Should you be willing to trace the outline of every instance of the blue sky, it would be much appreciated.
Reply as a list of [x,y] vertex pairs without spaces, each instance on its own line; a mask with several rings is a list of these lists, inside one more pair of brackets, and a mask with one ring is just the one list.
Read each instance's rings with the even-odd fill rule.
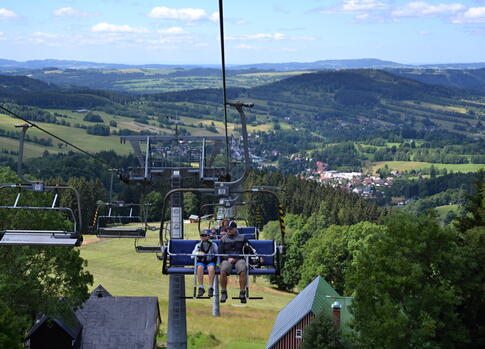
[[[485,0],[435,0],[421,1],[385,0],[225,0],[224,5],[226,40],[226,60],[228,64],[242,64],[268,62],[307,62],[324,59],[377,58],[407,63],[485,62]],[[161,64],[218,64],[220,59],[218,35],[217,0],[31,0],[0,0],[0,58],[20,61],[51,58],[134,64],[156,63]]]

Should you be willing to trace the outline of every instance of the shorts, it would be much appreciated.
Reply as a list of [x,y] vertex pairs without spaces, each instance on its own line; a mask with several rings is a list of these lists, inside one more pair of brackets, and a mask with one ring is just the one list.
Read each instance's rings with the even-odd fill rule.
[[236,270],[237,275],[238,274],[246,272],[246,263],[244,259],[239,259],[233,264],[226,260],[222,261],[221,266],[220,264],[220,269],[225,271],[228,275],[231,274],[233,268],[237,269]]
[[204,267],[204,269],[206,269],[210,266],[214,267],[215,269],[215,264],[214,262],[210,262],[206,264],[202,262],[198,262],[197,261],[196,266],[200,266],[199,265]]

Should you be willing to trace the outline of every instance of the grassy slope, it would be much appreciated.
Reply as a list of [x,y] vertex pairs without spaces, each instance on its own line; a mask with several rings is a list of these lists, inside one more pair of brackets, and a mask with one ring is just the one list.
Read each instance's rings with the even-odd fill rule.
[[[216,348],[264,348],[277,314],[295,295],[273,290],[262,276],[251,287],[252,295],[265,297],[262,301],[249,301],[247,305],[241,305],[238,301],[230,299],[226,304],[221,304],[221,318],[211,317],[212,305],[209,300],[187,300],[187,313],[188,333],[193,334],[200,332],[207,334],[213,334],[220,343]],[[82,257],[88,260],[88,270],[94,275],[95,281],[93,288],[100,284],[106,287],[109,292],[117,296],[157,296],[159,300],[163,331],[166,333],[167,319],[168,277],[162,274],[161,270],[162,264],[151,254],[138,254],[134,251],[132,239],[112,239],[86,245],[80,248]],[[237,295],[236,278],[231,276],[229,294],[233,296]],[[186,276],[186,295],[192,294],[193,277]],[[196,228],[196,224],[187,224],[188,236],[193,237]]]
[[[37,125],[58,136],[88,151],[93,152],[97,152],[101,150],[114,150],[120,154],[129,154],[130,146],[120,144],[118,136],[98,136],[87,134],[85,130],[77,128],[40,122],[36,122]],[[0,118],[0,128],[11,130],[14,130],[14,125],[19,123],[19,120],[7,116],[1,115]],[[30,135],[45,138],[49,138],[49,136],[37,129],[32,129],[28,131]],[[54,147],[45,147],[46,150],[53,151],[57,151],[58,149],[56,145],[59,141],[53,139]],[[25,147],[28,148],[32,144],[30,143]]]
[[433,166],[438,169],[442,169],[446,168],[448,171],[468,173],[466,172],[476,172],[481,169],[485,168],[485,164],[444,164],[423,162],[403,161],[383,161],[379,162],[373,162],[368,166],[368,170],[374,174],[380,168],[384,168],[387,163],[389,169],[392,169],[402,171],[409,171],[414,169],[416,170],[426,168]]
[[452,211],[456,213],[458,213],[460,206],[461,205],[447,205],[436,207],[435,209],[437,212],[441,220],[444,220],[448,212]]

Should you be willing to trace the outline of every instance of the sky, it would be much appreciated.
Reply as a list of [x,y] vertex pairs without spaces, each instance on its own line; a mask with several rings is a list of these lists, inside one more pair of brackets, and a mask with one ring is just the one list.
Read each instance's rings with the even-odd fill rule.
[[[375,58],[409,64],[475,62],[485,62],[485,0],[430,0],[424,1],[394,0],[224,0],[226,64],[247,64],[269,62],[310,62],[329,59]],[[0,58],[21,61],[37,59],[61,59],[113,63],[142,64],[216,64],[220,63],[218,0],[0,0]]]

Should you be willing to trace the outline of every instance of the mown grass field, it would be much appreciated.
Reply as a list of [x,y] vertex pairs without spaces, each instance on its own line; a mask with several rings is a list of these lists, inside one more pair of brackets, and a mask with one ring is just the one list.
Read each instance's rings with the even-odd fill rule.
[[423,162],[403,161],[383,161],[379,162],[373,162],[369,164],[366,170],[370,172],[375,174],[379,168],[384,168],[386,164],[389,169],[397,170],[402,172],[403,171],[417,170],[427,168],[433,166],[437,169],[441,170],[446,168],[448,172],[463,172],[461,173],[476,172],[485,168],[485,164],[444,164]]
[[[93,152],[97,152],[103,150],[113,150],[119,154],[129,154],[131,146],[120,144],[119,136],[99,136],[87,134],[86,130],[67,126],[40,122],[36,122],[36,124],[50,132],[88,151]],[[6,115],[2,115],[0,118],[0,128],[12,131],[15,130],[15,124],[23,123],[18,120]],[[44,147],[28,142],[25,147],[27,151],[33,144],[35,148],[41,148],[45,150],[56,152],[60,150],[57,146],[58,140],[52,139],[53,143],[53,147]],[[41,138],[53,138],[38,129],[32,128],[28,132],[29,135]],[[14,149],[18,150],[18,141],[14,140],[17,145]],[[1,148],[7,148],[2,142]],[[61,151],[66,151],[64,147]]]
[[437,206],[435,209],[439,216],[441,220],[444,220],[447,214],[451,211],[457,213],[458,213],[458,211],[461,206],[456,204],[452,205]]
[[[227,303],[221,305],[221,317],[212,317],[212,303],[208,300],[187,300],[187,325],[188,333],[192,335],[199,333],[208,336],[212,334],[216,339],[211,341],[214,348],[238,348],[264,348],[277,314],[295,295],[272,289],[264,277],[259,277],[252,285],[251,290],[252,296],[263,296],[264,300],[257,300],[249,301],[245,306],[236,300],[229,299]],[[162,323],[161,329],[165,334],[167,328],[168,290],[168,276],[162,274],[162,263],[152,254],[136,254],[133,245],[133,239],[109,239],[102,240],[86,238],[87,243],[80,248],[81,254],[88,262],[88,269],[93,275],[95,280],[93,288],[101,284],[111,293],[116,296],[156,296],[159,300]],[[229,296],[238,296],[237,280],[233,275],[230,280],[229,290]],[[197,224],[185,224],[187,237],[192,238],[196,236]],[[192,295],[193,277],[185,276],[186,295]],[[149,238],[145,243],[150,244],[157,241],[157,233],[150,233]],[[194,347],[204,348],[203,344],[196,344],[207,342],[194,340]],[[159,341],[163,342],[162,336]]]

